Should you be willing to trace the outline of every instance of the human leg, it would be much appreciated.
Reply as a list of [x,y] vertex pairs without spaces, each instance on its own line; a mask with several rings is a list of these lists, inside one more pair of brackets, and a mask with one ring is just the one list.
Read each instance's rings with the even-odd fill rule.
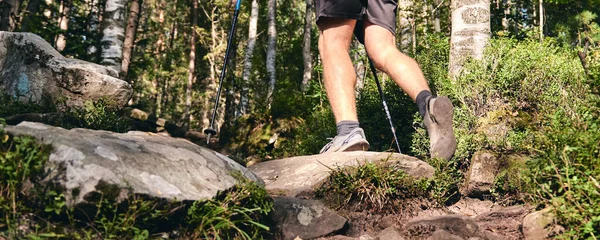
[[352,19],[330,18],[321,18],[318,23],[320,32],[319,43],[319,51],[322,60],[326,91],[338,128],[338,133],[336,137],[321,149],[320,153],[329,152],[367,150],[369,146],[363,130],[359,126],[356,110],[356,105],[354,93],[356,81],[356,74],[349,55],[349,49],[353,31],[356,21]]
[[430,154],[432,158],[443,158],[448,160],[452,158],[457,146],[456,139],[452,128],[453,108],[451,101],[446,97],[432,97],[428,84],[417,62],[411,58],[397,50],[395,46],[395,37],[389,30],[379,25],[373,24],[367,19],[364,24],[365,37],[364,41],[367,53],[372,60],[375,66],[390,76],[417,104],[430,138]]

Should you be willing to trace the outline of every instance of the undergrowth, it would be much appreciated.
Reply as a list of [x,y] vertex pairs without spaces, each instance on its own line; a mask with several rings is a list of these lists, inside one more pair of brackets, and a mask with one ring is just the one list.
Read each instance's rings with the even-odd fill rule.
[[172,201],[143,195],[130,194],[122,200],[122,192],[130,190],[101,182],[96,187],[96,191],[84,197],[85,202],[71,207],[61,186],[50,179],[46,179],[47,175],[45,165],[51,150],[50,146],[38,144],[33,138],[8,135],[0,127],[0,238],[14,239],[147,239],[167,237],[174,239],[216,238],[227,239],[261,239],[270,237],[267,215],[272,210],[272,201],[268,196],[265,189],[256,183],[236,175],[239,181],[232,189],[219,193],[214,199],[191,202]]

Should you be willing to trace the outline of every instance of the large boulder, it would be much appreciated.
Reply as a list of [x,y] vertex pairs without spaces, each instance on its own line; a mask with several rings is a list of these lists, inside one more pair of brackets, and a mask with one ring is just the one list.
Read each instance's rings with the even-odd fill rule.
[[128,83],[117,78],[117,72],[103,66],[75,59],[65,58],[48,43],[38,36],[30,33],[0,32],[0,93],[13,95],[24,101],[60,103],[66,101],[67,106],[82,106],[88,100],[94,101],[103,98],[111,100],[117,105],[122,106],[127,103],[132,94],[132,88]]
[[414,157],[409,156],[397,153],[389,153],[356,151],[354,152],[343,152],[329,153],[306,156],[301,156],[258,163],[249,167],[258,176],[265,181],[265,187],[271,194],[294,197],[309,194],[320,184],[329,177],[332,171],[339,168],[360,166],[368,162],[381,163],[405,172],[409,175],[418,178],[430,178],[434,176],[435,169],[426,163]]
[[31,136],[46,144],[51,145],[53,149],[46,166],[49,173],[47,179],[62,188],[68,204],[72,206],[86,202],[86,196],[99,192],[107,186],[117,187],[124,194],[141,194],[171,200],[199,200],[212,198],[220,191],[228,189],[238,182],[241,176],[262,183],[255,175],[236,162],[216,152],[196,145],[186,140],[156,135],[143,132],[131,132],[124,134],[84,129],[74,129],[68,130],[39,123],[24,122],[16,126],[7,126],[3,129],[11,135],[24,135]]

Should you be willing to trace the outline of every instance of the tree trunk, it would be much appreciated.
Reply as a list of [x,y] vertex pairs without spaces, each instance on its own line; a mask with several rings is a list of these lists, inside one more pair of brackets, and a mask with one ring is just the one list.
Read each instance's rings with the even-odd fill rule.
[[305,21],[304,27],[303,42],[303,50],[302,50],[304,65],[303,78],[301,87],[302,91],[307,91],[309,82],[312,78],[312,66],[311,43],[311,33],[313,21],[312,18],[313,0],[306,0]]
[[0,2],[0,31],[13,31],[17,28],[18,22],[18,18],[21,1],[19,0],[6,0]]
[[356,50],[353,56],[353,60],[357,79],[355,87],[355,96],[358,98],[360,95],[360,93],[364,87],[364,82],[366,70],[364,59],[365,55],[366,57],[366,52],[364,47],[365,46],[359,43],[358,40],[353,40],[352,43],[354,46],[352,47]]
[[198,22],[198,12],[197,14],[198,6],[198,0],[192,0],[191,22],[192,28],[191,26],[190,48],[189,57],[188,74],[186,90],[186,98],[184,121],[184,129],[189,130],[190,126],[191,119],[190,115],[192,104],[192,89],[193,83],[195,79],[195,72],[196,50],[196,29]]
[[441,4],[442,4],[441,0],[436,0],[434,1],[435,5],[433,9],[434,23],[434,30],[436,33],[440,33],[441,31],[441,26],[440,13],[439,15]]
[[248,38],[246,50],[244,57],[244,65],[242,77],[242,83],[240,94],[240,102],[239,115],[248,114],[250,110],[249,105],[249,89],[252,66],[252,61],[255,47],[256,43],[257,33],[257,27],[259,11],[259,6],[257,0],[253,0],[251,6],[251,12],[249,22]]
[[61,52],[66,48],[66,40],[65,33],[66,33],[68,29],[69,17],[71,5],[71,0],[63,0],[60,2],[59,11],[59,16],[60,14],[58,21],[60,30],[61,30],[55,41],[55,46],[58,51]]
[[449,73],[452,78],[458,76],[466,59],[471,58],[478,58],[482,57],[484,49],[488,42],[490,37],[490,4],[489,0],[480,0],[476,1],[466,0],[453,0],[451,3],[452,26],[450,52]]
[[126,80],[128,72],[135,41],[139,20],[140,14],[140,7],[143,3],[143,0],[132,0],[130,4],[129,15],[127,21],[127,28],[126,28],[124,44],[123,49],[123,58],[121,64],[121,71],[120,75],[121,79]]
[[275,66],[276,58],[276,0],[268,0],[268,42],[267,57],[266,62],[267,72],[269,76],[269,81],[267,95],[267,101],[269,109],[273,99],[273,94],[275,89],[276,77],[276,70]]
[[544,35],[544,13],[543,0],[539,0],[539,33],[540,41],[543,41]]
[[411,0],[400,0],[398,3],[398,11],[397,15],[398,15],[397,21],[398,21],[397,35],[399,36],[398,38],[400,50],[406,53],[410,47],[412,40],[412,30],[410,18],[412,15],[412,4],[413,4]]
[[102,30],[103,36],[101,42],[101,64],[105,65],[119,73],[121,67],[123,46],[125,19],[125,10],[126,0],[107,0],[102,22]]
[[512,3],[512,1],[511,0],[507,0],[505,1],[507,2],[503,3],[504,9],[504,15],[502,19],[502,27],[505,32],[509,32],[510,30],[510,22],[509,17],[511,13]]

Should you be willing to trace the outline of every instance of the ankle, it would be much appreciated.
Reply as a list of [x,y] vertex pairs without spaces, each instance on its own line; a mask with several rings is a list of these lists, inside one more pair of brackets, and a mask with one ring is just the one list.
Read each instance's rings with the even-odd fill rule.
[[358,121],[344,120],[337,123],[337,135],[340,136],[346,135],[351,133],[353,130],[359,127],[359,123]]

